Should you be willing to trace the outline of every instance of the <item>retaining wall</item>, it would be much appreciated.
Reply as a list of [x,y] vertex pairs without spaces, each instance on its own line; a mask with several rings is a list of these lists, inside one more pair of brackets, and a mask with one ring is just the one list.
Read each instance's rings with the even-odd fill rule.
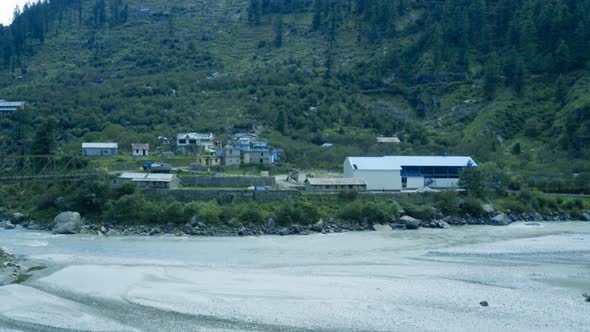
[[264,203],[270,202],[281,201],[292,198],[295,199],[301,197],[301,192],[297,191],[256,191],[234,190],[156,190],[151,189],[147,190],[147,194],[162,197],[172,197],[176,200],[183,202],[200,201],[205,202],[215,200],[221,203],[231,203],[252,202],[252,201]]
[[242,188],[254,186],[275,186],[275,177],[252,177],[232,176],[234,177],[226,176],[183,176],[181,176],[181,186],[188,187],[220,188]]

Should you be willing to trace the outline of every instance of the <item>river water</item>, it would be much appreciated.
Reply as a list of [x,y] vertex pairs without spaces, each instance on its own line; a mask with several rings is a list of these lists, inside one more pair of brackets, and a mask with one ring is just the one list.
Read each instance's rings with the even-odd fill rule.
[[[506,227],[469,226],[443,230],[391,231],[284,237],[272,236],[238,238],[132,237],[64,236],[17,230],[0,230],[0,247],[27,260],[27,264],[48,266],[23,284],[0,287],[0,331],[359,331],[590,331],[590,303],[585,302],[582,293],[590,293],[590,223],[513,224]],[[488,301],[489,307],[480,306],[480,301]]]

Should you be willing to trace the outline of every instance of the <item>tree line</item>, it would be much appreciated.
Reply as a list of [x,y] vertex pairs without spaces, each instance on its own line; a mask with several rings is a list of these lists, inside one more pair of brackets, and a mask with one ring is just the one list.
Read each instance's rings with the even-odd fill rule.
[[108,24],[112,27],[126,22],[128,18],[128,4],[123,0],[96,0],[92,2],[81,0],[43,0],[35,3],[26,3],[21,11],[18,7],[14,11],[12,23],[8,26],[0,26],[0,70],[9,70],[13,73],[16,68],[22,67],[25,57],[32,55],[36,46],[44,44],[47,34],[60,34],[60,29],[67,25],[71,26],[75,24],[79,26],[98,27]]

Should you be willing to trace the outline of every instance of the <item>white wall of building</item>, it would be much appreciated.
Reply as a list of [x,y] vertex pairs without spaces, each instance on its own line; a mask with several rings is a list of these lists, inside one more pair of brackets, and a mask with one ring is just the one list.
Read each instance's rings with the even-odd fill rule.
[[356,170],[353,174],[353,178],[357,178],[366,180],[367,184],[367,191],[401,191],[402,187],[401,176],[400,171],[396,170]]
[[424,188],[425,182],[424,177],[422,176],[416,176],[412,177],[407,177],[407,189],[419,189]]
[[459,179],[433,179],[433,183],[429,185],[429,187],[434,188],[453,188],[458,187],[458,183]]

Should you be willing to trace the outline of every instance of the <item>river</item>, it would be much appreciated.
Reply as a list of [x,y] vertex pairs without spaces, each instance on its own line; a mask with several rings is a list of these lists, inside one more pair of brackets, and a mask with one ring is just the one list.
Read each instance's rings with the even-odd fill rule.
[[[0,247],[26,260],[28,265],[43,265],[49,268],[34,273],[32,278],[22,284],[0,287],[0,331],[363,331],[590,331],[590,303],[584,301],[582,293],[590,293],[590,223],[514,223],[506,227],[474,226],[457,227],[449,230],[390,231],[283,237],[271,236],[237,238],[131,237],[65,236],[18,230],[0,230]],[[480,306],[480,301],[488,301],[489,307]]]

